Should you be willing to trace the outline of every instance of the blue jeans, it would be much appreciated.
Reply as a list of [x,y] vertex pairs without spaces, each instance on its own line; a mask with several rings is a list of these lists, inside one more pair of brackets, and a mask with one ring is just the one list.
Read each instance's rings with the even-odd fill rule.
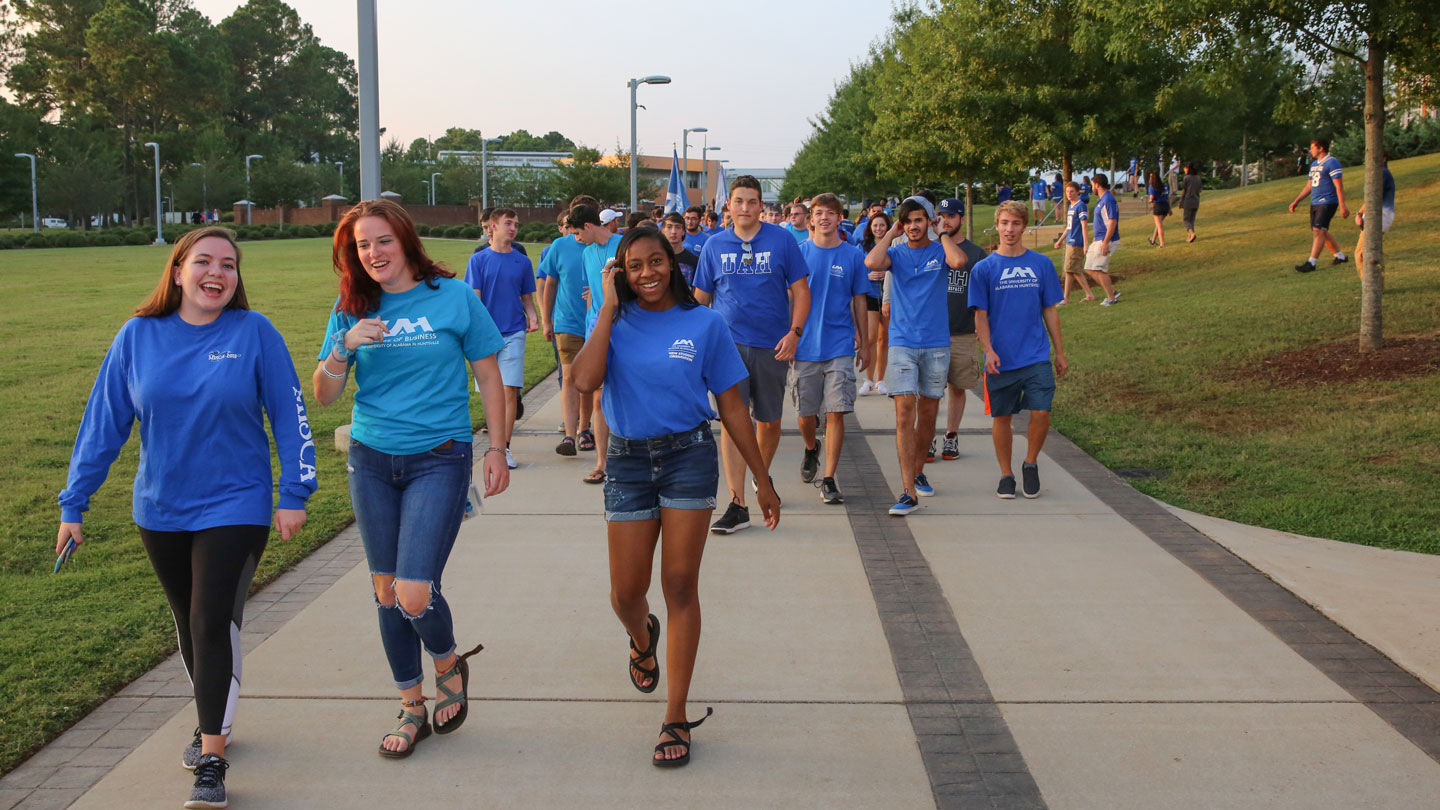
[[425,610],[414,616],[407,614],[398,601],[388,606],[376,599],[382,643],[397,687],[403,689],[422,683],[421,646],[434,658],[445,658],[455,651],[452,614],[441,592],[441,575],[458,533],[472,471],[472,444],[452,440],[447,447],[409,455],[389,455],[352,440],[349,455],[349,491],[371,574],[393,576],[399,581],[426,582],[430,587],[430,600]]
[[631,439],[611,433],[606,455],[605,516],[606,521],[639,521],[659,518],[661,509],[713,510],[716,505],[719,469],[717,451],[712,429],[708,422],[688,431],[641,439]]

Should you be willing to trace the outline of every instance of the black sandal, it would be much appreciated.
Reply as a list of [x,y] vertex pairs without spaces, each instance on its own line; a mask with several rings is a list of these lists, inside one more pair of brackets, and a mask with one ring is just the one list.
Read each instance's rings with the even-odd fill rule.
[[[459,704],[459,711],[442,726],[437,720],[433,725],[436,734],[445,734],[455,731],[462,725],[468,714],[468,680],[469,674],[467,658],[483,650],[483,644],[466,653],[458,656],[455,664],[443,674],[436,676],[436,692],[443,692],[447,697],[438,701],[434,710],[435,714],[451,705]],[[458,668],[462,681],[461,691],[456,692],[443,684]]]
[[[635,645],[633,635],[629,640],[630,650],[640,657],[629,656],[629,675],[633,685],[641,692],[646,694],[654,692],[658,685],[658,660],[656,656],[660,626],[658,619],[654,614],[648,614],[647,623],[650,634],[650,641],[647,649],[642,651]],[[637,662],[649,659],[655,661],[651,667],[643,667]],[[649,686],[643,686],[641,682],[646,677],[650,678]]]
[[[706,715],[697,721],[686,721],[662,724],[661,734],[670,736],[673,741],[657,743],[654,750],[656,758],[652,758],[652,763],[657,767],[678,767],[689,763],[690,755],[690,750],[692,743],[681,739],[678,732],[682,731],[689,732],[703,723],[707,718],[713,714],[713,707],[707,707]],[[674,759],[662,759],[658,757],[664,753],[665,749],[683,745],[685,751],[682,756]]]

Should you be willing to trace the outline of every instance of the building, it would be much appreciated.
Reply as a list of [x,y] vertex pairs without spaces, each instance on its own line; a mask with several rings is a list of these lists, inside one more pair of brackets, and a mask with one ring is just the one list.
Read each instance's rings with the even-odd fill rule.
[[788,203],[788,200],[781,200],[780,195],[787,173],[787,169],[781,168],[734,168],[726,167],[726,175],[728,179],[743,175],[751,175],[759,181],[762,191],[762,201],[766,203]]

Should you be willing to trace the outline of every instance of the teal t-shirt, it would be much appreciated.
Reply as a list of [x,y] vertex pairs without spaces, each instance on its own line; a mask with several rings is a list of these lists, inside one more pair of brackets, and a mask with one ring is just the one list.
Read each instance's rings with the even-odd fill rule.
[[[450,440],[473,441],[469,409],[469,381],[465,364],[495,354],[505,344],[494,322],[469,285],[455,278],[436,278],[434,288],[424,282],[401,294],[382,293],[378,312],[367,314],[381,319],[388,329],[382,342],[359,347],[351,359],[357,387],[352,414],[351,438],[392,456],[420,453]],[[334,333],[350,329],[360,319],[333,309],[318,360],[332,353]]]
[[555,332],[585,336],[586,306],[582,293],[586,285],[583,262],[585,247],[572,236],[564,236],[554,241],[542,256],[538,272],[543,276],[552,277],[558,279],[553,316],[553,327]]
[[604,302],[603,268],[615,255],[622,237],[616,234],[605,245],[593,244],[584,247],[583,258],[584,274],[591,296],[586,319],[585,337],[589,337],[598,319],[598,313]]

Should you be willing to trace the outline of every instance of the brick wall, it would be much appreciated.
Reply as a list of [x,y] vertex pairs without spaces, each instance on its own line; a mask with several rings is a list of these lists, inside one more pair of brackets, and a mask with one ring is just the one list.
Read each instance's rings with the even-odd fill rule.
[[[254,208],[250,223],[256,225],[277,225],[282,219],[286,225],[316,225],[337,221],[352,207],[351,203],[339,201],[323,201],[319,206],[303,208]],[[465,205],[442,205],[434,206],[401,204],[417,224],[440,226],[478,224],[480,208],[479,204]],[[521,224],[535,222],[554,223],[561,208],[516,208]],[[237,204],[233,209],[236,224],[246,224],[246,207]]]

